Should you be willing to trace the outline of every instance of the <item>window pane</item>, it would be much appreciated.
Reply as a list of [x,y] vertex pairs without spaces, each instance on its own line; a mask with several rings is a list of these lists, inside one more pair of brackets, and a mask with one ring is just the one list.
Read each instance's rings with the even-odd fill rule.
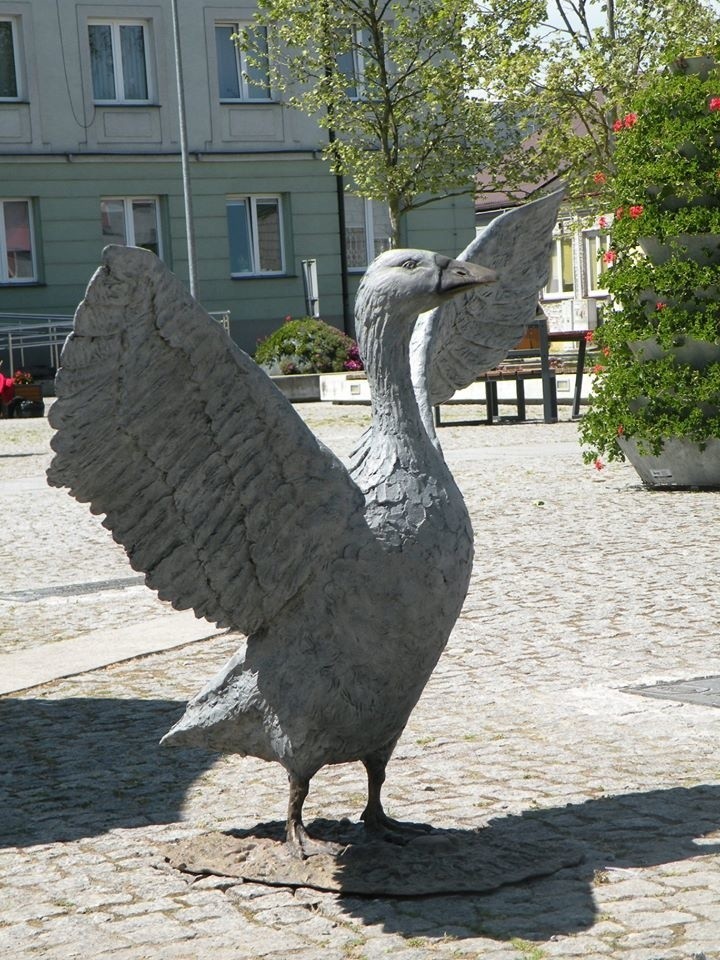
[[124,99],[129,100],[148,100],[148,91],[145,58],[144,29],[141,25],[120,25],[120,39],[124,85]]
[[589,291],[604,290],[605,286],[603,276],[607,269],[607,265],[603,261],[602,256],[609,247],[609,236],[596,233],[587,233],[585,237],[586,247],[586,262]]
[[373,249],[375,257],[387,250],[391,248],[391,236],[392,234],[389,213],[387,205],[377,201],[372,201],[373,229]]
[[134,245],[145,248],[158,255],[160,255],[158,229],[157,206],[155,200],[133,200],[132,207],[134,234]]
[[116,97],[113,67],[113,59],[111,29],[109,25],[88,25],[92,74],[93,92],[95,100],[114,100]]
[[560,243],[561,247],[562,269],[562,292],[573,292],[574,286],[572,248],[572,237],[568,236],[562,238]]
[[18,96],[13,38],[12,23],[8,21],[0,21],[0,98],[14,98]]
[[32,279],[34,275],[30,224],[29,205],[27,201],[7,201],[3,204],[4,210],[4,225],[7,254],[7,273],[9,279]]
[[258,244],[260,259],[260,271],[268,271],[279,272],[283,270],[280,227],[280,214],[278,201],[273,199],[257,200],[256,207]]
[[123,245],[127,245],[127,237],[124,206],[122,199],[111,199],[109,200],[101,200],[101,212],[102,234],[105,243],[113,243]]
[[348,268],[359,268],[367,265],[367,253],[364,202],[360,197],[345,195],[344,201],[346,236],[346,248]]
[[346,77],[348,82],[348,86],[345,91],[347,96],[351,98],[356,99],[358,95],[357,83],[356,64],[354,53],[351,49],[350,51],[338,54],[336,62],[338,71]]
[[221,99],[240,99],[240,90],[237,63],[237,53],[235,43],[231,38],[238,26],[229,24],[222,24],[215,27],[218,74],[219,94]]
[[257,48],[257,53],[253,54],[254,59],[258,57],[262,51],[261,62],[256,65],[252,64],[247,65],[247,73],[248,95],[249,99],[270,99],[270,93],[267,42],[266,28],[248,28],[248,38]]
[[253,273],[252,252],[247,203],[242,199],[228,204],[227,209],[228,229],[229,237],[231,274]]

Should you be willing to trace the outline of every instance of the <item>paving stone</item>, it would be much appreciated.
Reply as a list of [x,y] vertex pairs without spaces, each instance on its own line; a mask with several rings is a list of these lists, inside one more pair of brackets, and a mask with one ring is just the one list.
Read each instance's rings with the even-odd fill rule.
[[[250,759],[158,750],[157,741],[207,679],[230,656],[242,638],[231,634],[106,667],[0,699],[0,955],[17,960],[247,960],[458,960],[528,960],[532,957],[636,960],[720,960],[720,764],[712,760],[720,716],[714,707],[630,695],[623,688],[720,675],[717,525],[717,494],[657,494],[642,490],[630,466],[613,464],[599,474],[582,466],[573,422],[442,429],[439,436],[472,513],[478,545],[470,593],[452,638],[409,722],[388,770],[387,806],[399,816],[467,830],[509,828],[531,816],[587,853],[580,867],[478,897],[431,897],[416,901],[352,898],[205,878],[193,882],[169,869],[157,852],[163,842],[285,817],[286,780],[281,769]],[[171,631],[174,612],[141,586],[68,595],[66,586],[136,576],[98,518],[43,482],[49,432],[46,421],[3,421],[0,439],[33,456],[0,459],[0,495],[36,549],[12,564],[0,600],[0,654],[164,617]],[[359,764],[320,771],[307,802],[308,817],[358,817],[364,803],[365,777]],[[345,457],[367,421],[367,409],[298,407],[326,443]],[[7,600],[13,590],[36,598]]]

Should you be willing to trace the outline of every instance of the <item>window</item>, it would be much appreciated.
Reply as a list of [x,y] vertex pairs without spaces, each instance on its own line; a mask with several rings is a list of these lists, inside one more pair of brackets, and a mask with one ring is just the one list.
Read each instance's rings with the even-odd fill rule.
[[146,28],[144,22],[111,21],[107,22],[90,22],[88,27],[93,93],[94,101],[108,103],[149,102],[148,73],[146,59]]
[[388,209],[383,203],[349,195],[345,195],[345,227],[348,269],[364,269],[376,256],[391,247],[391,230]]
[[36,281],[33,229],[31,211],[31,201],[27,199],[0,199],[0,283],[16,283]]
[[346,91],[347,95],[350,99],[361,99],[363,90],[364,70],[364,60],[362,49],[365,38],[365,32],[357,29],[349,38],[350,49],[337,56],[337,70],[346,77],[348,84]]
[[[252,28],[236,22],[223,22],[215,24],[219,95],[221,101],[246,101],[269,100],[271,96],[267,55],[267,34],[265,28]],[[262,51],[256,56],[260,63],[248,63],[248,57],[232,37],[242,32]]]
[[230,197],[227,202],[227,213],[231,275],[236,276],[284,273],[285,268],[283,242],[282,209],[280,197],[275,196]]
[[8,18],[0,18],[0,100],[17,100],[19,96],[19,83],[17,61],[17,52],[18,48],[15,21]]
[[104,242],[129,246],[143,247],[162,257],[161,236],[159,218],[159,203],[156,198],[140,197],[132,198],[102,198],[101,203],[101,214],[102,234]]
[[570,225],[561,224],[559,231],[555,236],[551,256],[550,273],[545,293],[548,298],[572,297],[574,292],[573,247],[573,238]]
[[588,230],[583,232],[587,291],[589,295],[596,293],[607,293],[602,277],[608,267],[602,259],[602,255],[610,248],[610,239],[609,235],[598,230]]

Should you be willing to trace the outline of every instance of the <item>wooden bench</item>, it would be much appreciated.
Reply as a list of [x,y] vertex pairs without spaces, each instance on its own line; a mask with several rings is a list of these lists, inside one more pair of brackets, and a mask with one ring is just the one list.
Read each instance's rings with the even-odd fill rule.
[[41,384],[15,384],[13,398],[7,405],[3,404],[1,415],[8,418],[21,417],[42,417],[45,409]]
[[[525,336],[516,349],[510,351],[505,359],[495,368],[479,376],[475,382],[485,384],[486,420],[458,420],[442,423],[440,405],[434,406],[434,421],[436,426],[492,424],[499,421],[498,382],[513,382],[515,386],[515,400],[509,402],[516,407],[516,415],[511,419],[521,422],[527,420],[526,411],[525,380],[533,379],[542,380],[543,414],[545,423],[556,423],[558,418],[556,374],[549,357],[549,337],[546,317],[539,312],[534,323],[529,327]],[[449,400],[449,404],[476,402],[467,400]]]

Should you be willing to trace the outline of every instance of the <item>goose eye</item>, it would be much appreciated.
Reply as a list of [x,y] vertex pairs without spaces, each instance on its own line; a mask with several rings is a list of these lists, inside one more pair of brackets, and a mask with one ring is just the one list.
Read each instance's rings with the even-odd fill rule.
[[418,266],[417,261],[412,259],[408,259],[401,264],[401,267],[408,270],[413,270]]

